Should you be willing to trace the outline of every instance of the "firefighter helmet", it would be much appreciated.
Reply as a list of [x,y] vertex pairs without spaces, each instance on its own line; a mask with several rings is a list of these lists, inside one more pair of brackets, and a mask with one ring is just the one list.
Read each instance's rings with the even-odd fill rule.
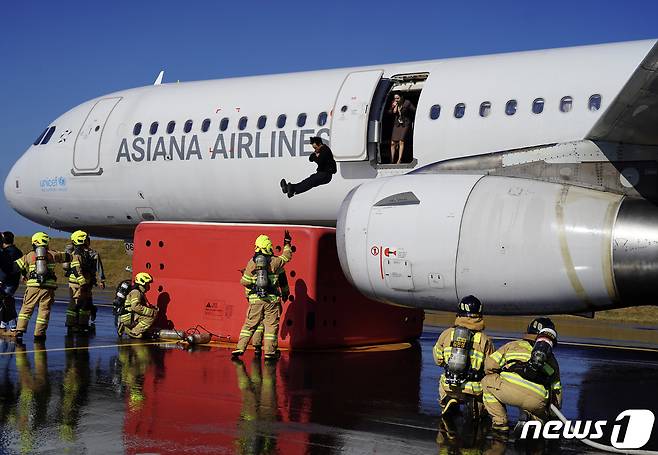
[[33,235],[31,240],[32,244],[33,245],[37,247],[41,246],[44,247],[48,246],[49,242],[49,235],[43,232],[38,232]]
[[539,317],[531,321],[527,329],[527,334],[537,334],[541,331],[546,328],[551,329],[555,332],[555,326],[551,319],[547,317]]
[[482,304],[478,298],[472,295],[469,295],[462,298],[459,304],[458,309],[458,316],[465,316],[469,317],[480,316],[482,313]]
[[142,286],[145,286],[152,282],[153,282],[153,280],[152,276],[148,273],[144,272],[141,272],[136,275],[135,279],[135,283]]
[[71,236],[72,243],[75,245],[83,245],[86,241],[88,238],[88,234],[81,230],[79,230],[72,233]]
[[273,247],[272,243],[270,239],[267,235],[260,235],[255,242],[255,251],[258,252],[269,255],[273,254]]

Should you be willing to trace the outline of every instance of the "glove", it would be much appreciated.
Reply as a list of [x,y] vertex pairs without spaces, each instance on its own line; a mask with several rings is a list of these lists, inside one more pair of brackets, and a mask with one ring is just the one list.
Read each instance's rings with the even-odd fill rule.
[[292,238],[288,230],[285,230],[284,235],[284,244],[289,245],[291,244]]

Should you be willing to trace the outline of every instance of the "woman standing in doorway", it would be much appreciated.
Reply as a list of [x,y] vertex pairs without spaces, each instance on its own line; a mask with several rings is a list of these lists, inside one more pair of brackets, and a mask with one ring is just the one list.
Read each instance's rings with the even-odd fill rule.
[[404,99],[399,93],[395,93],[391,107],[387,113],[394,116],[393,123],[393,127],[391,141],[391,164],[401,164],[403,157],[405,141],[412,127],[413,121],[415,114],[416,108],[411,101]]

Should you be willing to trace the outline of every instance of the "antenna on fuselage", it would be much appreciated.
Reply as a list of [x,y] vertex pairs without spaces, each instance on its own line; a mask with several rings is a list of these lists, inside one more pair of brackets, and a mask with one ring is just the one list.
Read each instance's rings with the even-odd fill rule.
[[153,84],[154,85],[160,85],[162,82],[164,74],[164,70],[161,70]]

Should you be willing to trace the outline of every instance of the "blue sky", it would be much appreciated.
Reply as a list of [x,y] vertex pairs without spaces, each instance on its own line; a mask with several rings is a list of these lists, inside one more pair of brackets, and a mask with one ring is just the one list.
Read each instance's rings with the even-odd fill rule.
[[[616,2],[587,1],[511,2],[474,1],[468,2],[335,1],[331,2],[175,1],[28,1],[6,2],[0,11],[0,132],[1,142],[0,178],[3,183],[12,165],[50,121],[72,107],[88,99],[117,90],[152,83],[160,69],[165,69],[165,81],[183,81],[472,55],[652,38],[658,38],[658,2],[652,0]],[[9,229],[25,236],[41,228],[17,215],[0,196],[0,230]]]

